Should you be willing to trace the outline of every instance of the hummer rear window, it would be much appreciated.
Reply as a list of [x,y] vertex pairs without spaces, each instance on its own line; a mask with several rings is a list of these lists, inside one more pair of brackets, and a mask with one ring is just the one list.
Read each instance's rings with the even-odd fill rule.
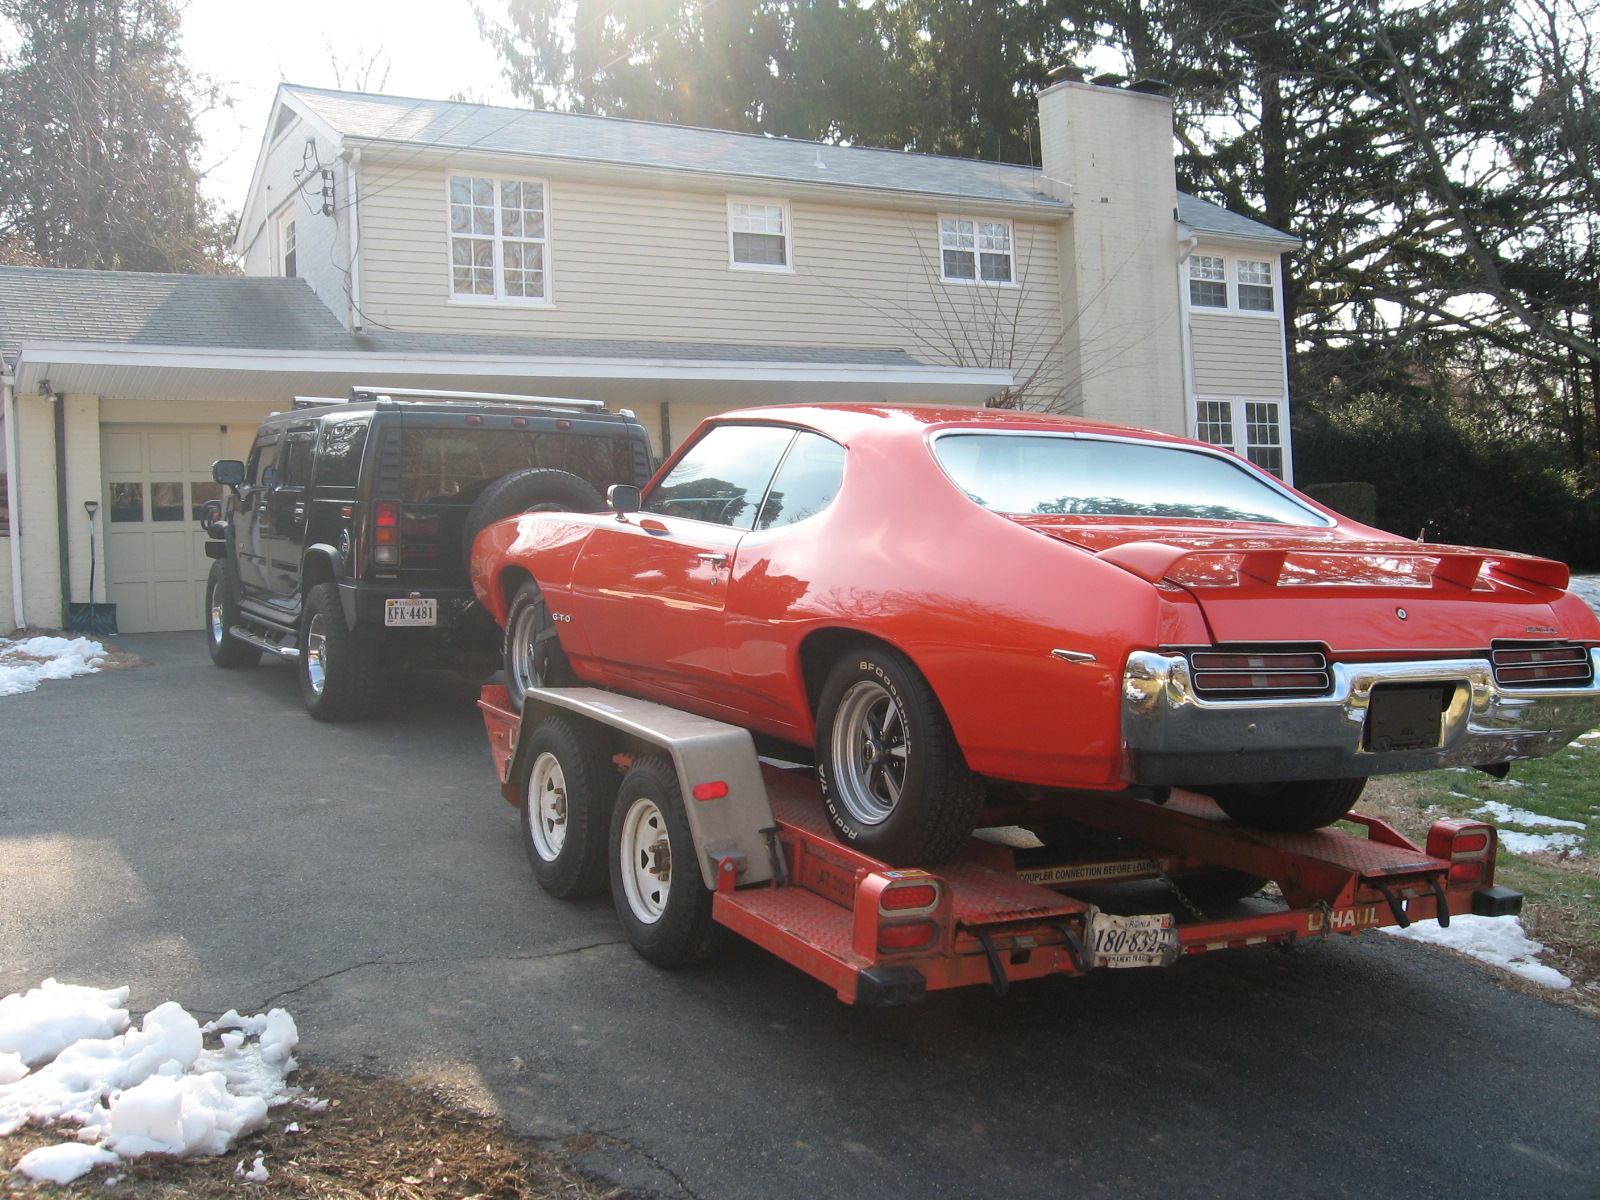
[[633,448],[628,438],[527,430],[415,428],[405,427],[401,442],[401,490],[404,503],[471,504],[488,484],[511,472],[531,467],[561,469],[583,478],[603,494],[611,482],[634,479]]

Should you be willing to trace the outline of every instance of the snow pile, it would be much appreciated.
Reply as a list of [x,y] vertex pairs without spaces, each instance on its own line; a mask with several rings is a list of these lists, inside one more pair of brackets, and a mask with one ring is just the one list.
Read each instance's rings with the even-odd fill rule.
[[1476,807],[1478,812],[1486,813],[1498,823],[1510,823],[1536,829],[1562,829],[1579,831],[1574,833],[1523,833],[1501,829],[1499,833],[1500,846],[1514,853],[1525,854],[1546,851],[1558,852],[1565,851],[1575,855],[1582,854],[1578,847],[1587,829],[1586,822],[1551,817],[1510,806],[1498,801],[1478,801]]
[[[0,999],[0,1003],[0,1136],[10,1135],[27,1122],[73,1121],[81,1126],[78,1143],[43,1148],[24,1157],[17,1168],[31,1178],[66,1183],[99,1164],[151,1153],[216,1155],[228,1151],[237,1139],[264,1126],[269,1107],[294,1098],[284,1079],[297,1066],[292,1054],[299,1040],[293,1018],[283,1009],[248,1017],[233,1011],[203,1027],[177,1003],[167,1002],[148,1012],[139,1029],[128,1029],[128,1012],[117,1007],[128,998],[127,987],[108,991],[46,982],[37,990]],[[220,1048],[205,1049],[204,1034],[219,1034]]]
[[1557,970],[1534,961],[1545,946],[1527,937],[1518,917],[1491,918],[1465,914],[1452,916],[1449,928],[1442,928],[1435,919],[1416,922],[1406,928],[1382,927],[1382,933],[1444,947],[1500,967],[1531,981],[1553,989],[1564,989],[1571,986],[1571,980]]
[[99,671],[106,659],[106,650],[101,643],[80,637],[74,638],[39,636],[16,641],[0,638],[0,697],[34,691],[44,680],[63,679]]

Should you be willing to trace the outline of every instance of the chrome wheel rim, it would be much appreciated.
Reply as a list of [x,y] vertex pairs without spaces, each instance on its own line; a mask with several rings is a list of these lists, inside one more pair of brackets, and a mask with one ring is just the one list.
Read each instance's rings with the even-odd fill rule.
[[852,819],[864,825],[879,825],[891,815],[904,789],[909,750],[904,714],[894,696],[878,682],[864,680],[851,686],[841,698],[832,727],[831,757],[836,795]]
[[543,861],[552,862],[557,859],[564,845],[567,828],[568,804],[566,781],[558,759],[550,752],[539,754],[530,772],[524,800],[530,832],[535,850]]
[[319,696],[324,692],[326,678],[326,666],[325,661],[326,645],[325,624],[321,613],[313,613],[308,621],[304,659],[306,666],[306,677],[312,693]]
[[529,690],[543,685],[542,653],[539,647],[540,615],[544,606],[542,600],[528,605],[517,613],[510,635],[511,647],[508,680],[509,690],[519,699]]
[[209,617],[211,638],[213,645],[221,645],[226,632],[222,605],[218,595],[219,588],[212,587],[209,601]]
[[671,846],[662,812],[655,802],[645,797],[634,801],[625,816],[619,846],[622,886],[631,914],[643,924],[654,924],[665,913],[671,884]]

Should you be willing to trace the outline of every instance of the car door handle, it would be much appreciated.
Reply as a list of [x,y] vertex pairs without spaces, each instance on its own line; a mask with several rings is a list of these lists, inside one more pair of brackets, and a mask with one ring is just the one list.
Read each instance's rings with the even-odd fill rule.
[[702,562],[713,569],[724,567],[728,561],[728,557],[726,554],[714,553],[701,553],[696,556]]
[[302,502],[297,502],[293,508],[293,517],[297,520],[303,518],[306,505]]

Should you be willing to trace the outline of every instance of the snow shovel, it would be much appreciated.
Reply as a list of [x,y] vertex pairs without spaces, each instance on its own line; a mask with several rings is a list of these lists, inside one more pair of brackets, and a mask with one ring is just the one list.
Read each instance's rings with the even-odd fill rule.
[[98,604],[93,601],[95,587],[97,554],[95,536],[95,516],[99,506],[98,500],[84,501],[84,508],[88,517],[91,556],[90,599],[89,603],[68,603],[68,625],[71,632],[96,636],[114,635],[118,632],[115,605],[110,603]]

